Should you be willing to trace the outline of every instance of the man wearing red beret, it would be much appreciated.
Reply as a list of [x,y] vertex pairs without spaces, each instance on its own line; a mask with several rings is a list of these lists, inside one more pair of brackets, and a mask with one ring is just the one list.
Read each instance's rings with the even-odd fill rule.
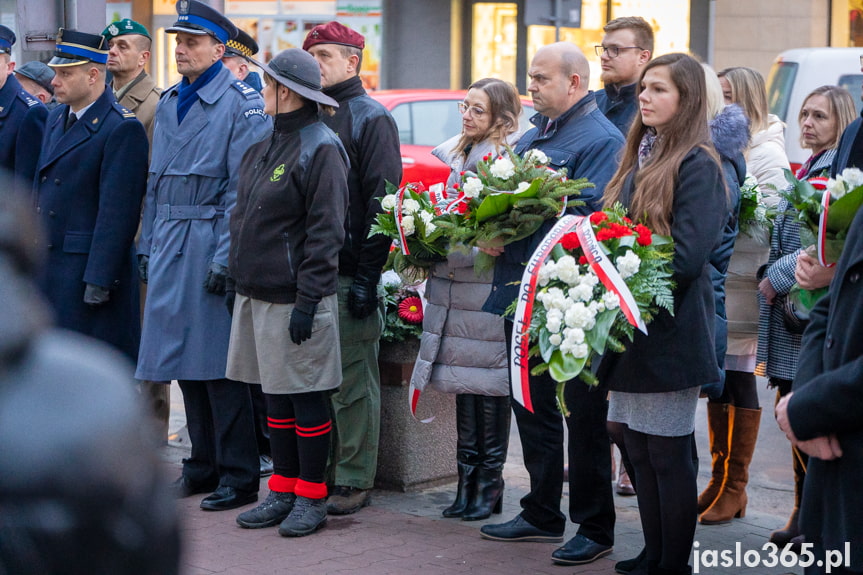
[[334,116],[324,116],[323,120],[340,138],[350,158],[348,215],[345,222],[345,242],[339,254],[339,318],[343,384],[331,398],[335,429],[331,459],[334,488],[328,500],[328,513],[333,514],[351,514],[369,504],[369,492],[373,486],[376,471],[380,424],[380,379],[377,358],[384,317],[377,289],[383,267],[387,259],[390,240],[381,234],[368,238],[370,228],[381,208],[378,198],[384,196],[386,180],[397,184],[401,179],[401,160],[397,126],[387,110],[366,94],[359,75],[365,41],[362,35],[337,22],[330,22],[311,29],[302,48],[314,56],[321,68],[323,92],[340,104]]

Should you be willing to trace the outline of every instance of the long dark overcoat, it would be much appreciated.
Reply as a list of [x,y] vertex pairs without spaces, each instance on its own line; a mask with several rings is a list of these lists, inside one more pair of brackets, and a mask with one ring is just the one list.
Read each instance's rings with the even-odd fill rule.
[[[110,88],[105,91],[77,122],[66,132],[65,124],[69,109],[67,105],[58,106],[49,114],[34,184],[34,204],[45,225],[48,259],[40,286],[54,309],[57,325],[95,337],[114,345],[133,359],[137,357],[140,335],[140,309],[138,284],[132,243],[139,223],[141,202],[146,188],[148,143],[144,128],[133,114],[117,103]],[[110,300],[101,306],[91,307],[83,302],[86,282],[110,289]]]
[[21,177],[32,178],[42,141],[45,121],[48,114],[47,108],[35,98],[25,91],[14,74],[10,74],[0,92],[0,167]]
[[788,415],[792,430],[800,441],[835,434],[839,441],[843,454],[840,458],[828,461],[810,457],[805,481],[800,526],[809,539],[821,539],[825,548],[844,551],[845,541],[851,545],[851,571],[863,571],[863,452],[863,328],[863,226],[863,211],[858,209],[827,295],[821,299],[810,314],[810,323],[804,334],[793,388],[794,394],[788,404]]

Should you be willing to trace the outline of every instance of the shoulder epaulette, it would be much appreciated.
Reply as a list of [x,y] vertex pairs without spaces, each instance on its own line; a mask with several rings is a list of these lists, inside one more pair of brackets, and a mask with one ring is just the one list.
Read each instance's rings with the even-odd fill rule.
[[32,96],[24,90],[20,90],[18,94],[19,98],[26,103],[28,107],[32,107],[37,105],[41,103],[40,101]]
[[113,103],[115,110],[121,114],[123,118],[136,118],[136,115],[131,111],[121,104],[117,102]]
[[231,85],[236,89],[242,94],[249,100],[254,99],[260,95],[253,87],[240,80],[235,80]]

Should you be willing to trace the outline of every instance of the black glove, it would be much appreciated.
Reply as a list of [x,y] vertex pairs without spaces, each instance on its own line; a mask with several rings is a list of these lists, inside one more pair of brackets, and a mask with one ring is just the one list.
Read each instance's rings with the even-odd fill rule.
[[87,283],[86,285],[83,299],[84,303],[94,307],[102,305],[108,302],[110,298],[110,291],[102,287],[92,284]]
[[225,266],[215,262],[210,262],[209,267],[204,285],[205,290],[211,294],[220,295],[225,295],[225,289],[228,276],[228,268]]
[[138,271],[139,277],[142,282],[146,284],[148,281],[148,274],[149,256],[142,254],[138,256]]
[[371,315],[378,307],[377,283],[369,282],[356,277],[350,288],[348,296],[348,309],[352,316],[358,319],[363,319]]
[[311,338],[312,334],[312,328],[315,310],[310,314],[305,312],[295,307],[291,315],[289,329],[292,342],[299,346],[304,341]]

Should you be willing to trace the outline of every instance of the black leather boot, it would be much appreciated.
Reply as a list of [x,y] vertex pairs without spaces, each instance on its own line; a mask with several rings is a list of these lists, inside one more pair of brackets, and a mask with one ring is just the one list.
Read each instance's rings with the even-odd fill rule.
[[456,498],[452,505],[442,511],[443,516],[448,518],[461,517],[475,491],[478,454],[478,426],[476,414],[479,408],[477,401],[478,396],[471,394],[458,394],[456,398],[457,436],[457,456],[458,484]]
[[479,425],[480,451],[475,492],[461,518],[466,521],[487,519],[492,513],[500,513],[502,509],[502,500],[504,488],[502,473],[507,453],[510,427],[511,407],[509,397],[478,396],[477,402],[482,406]]

